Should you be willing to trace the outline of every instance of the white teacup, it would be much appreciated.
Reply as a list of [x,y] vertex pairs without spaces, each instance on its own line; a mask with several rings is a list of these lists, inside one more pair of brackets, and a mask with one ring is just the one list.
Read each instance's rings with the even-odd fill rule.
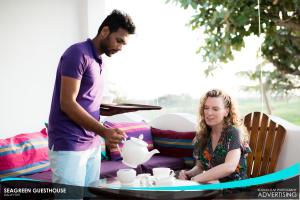
[[168,178],[169,177],[174,177],[175,175],[174,171],[172,169],[164,167],[160,167],[158,168],[154,168],[152,169],[153,175],[156,179]]
[[119,169],[117,172],[117,181],[118,179],[121,183],[122,184],[128,184],[133,183],[136,177],[136,171],[133,169]]

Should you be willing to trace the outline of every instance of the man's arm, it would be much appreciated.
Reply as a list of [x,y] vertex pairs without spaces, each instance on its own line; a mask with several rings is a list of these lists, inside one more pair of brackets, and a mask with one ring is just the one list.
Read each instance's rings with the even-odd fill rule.
[[93,118],[90,114],[79,105],[76,100],[80,87],[81,81],[74,78],[63,76],[62,75],[61,82],[60,105],[63,112],[67,114],[69,118],[82,127],[87,130],[92,131],[101,136],[107,139],[107,143],[115,144],[119,143],[124,136],[124,134],[121,130],[117,129],[109,129],[100,124],[97,120]]

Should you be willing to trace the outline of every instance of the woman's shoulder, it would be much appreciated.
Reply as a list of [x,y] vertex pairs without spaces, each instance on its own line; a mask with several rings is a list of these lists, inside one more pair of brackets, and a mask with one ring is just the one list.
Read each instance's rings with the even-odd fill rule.
[[250,153],[251,151],[251,150],[248,143],[241,141],[241,137],[242,131],[241,129],[236,127],[232,125],[227,128],[226,137],[227,135],[227,140],[232,141],[232,140],[237,141],[241,142],[240,143],[241,148],[243,153]]
[[232,125],[230,125],[225,129],[226,135],[239,135],[241,131],[240,129]]
[[226,141],[240,141],[241,139],[241,131],[239,130],[240,129],[232,125],[229,126],[224,130],[225,138]]

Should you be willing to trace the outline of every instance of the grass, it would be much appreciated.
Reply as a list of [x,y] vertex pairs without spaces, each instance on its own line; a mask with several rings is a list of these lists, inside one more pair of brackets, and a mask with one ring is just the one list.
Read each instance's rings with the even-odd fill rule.
[[[272,114],[280,117],[292,123],[300,126],[300,97],[295,97],[289,100],[279,100],[273,99],[271,100]],[[136,112],[149,121],[163,114],[168,113],[174,113],[178,112],[189,113],[195,115],[197,114],[198,106],[198,100],[196,100],[192,103],[188,102],[190,103],[185,104],[182,102],[177,105],[167,106],[169,105],[164,105],[162,110],[156,111],[142,111]],[[238,101],[239,107],[238,107],[240,115],[243,116],[250,112],[257,111],[261,111],[261,104],[260,99],[256,99],[252,98],[253,99],[239,99]],[[267,113],[264,108],[263,112]]]
[[[292,98],[294,99],[286,100],[278,100],[274,99],[271,101],[272,115],[278,116],[288,121],[297,125],[300,125],[300,111],[299,113],[300,107],[300,98]],[[260,100],[256,99],[250,99],[248,100],[239,100],[239,107],[241,115],[244,115],[250,112],[257,111],[261,111],[261,104]],[[262,111],[266,113],[266,110],[265,109]]]

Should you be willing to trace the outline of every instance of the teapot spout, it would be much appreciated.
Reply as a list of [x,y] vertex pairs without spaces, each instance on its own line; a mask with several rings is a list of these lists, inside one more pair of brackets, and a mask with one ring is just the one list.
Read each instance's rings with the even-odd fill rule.
[[159,153],[161,153],[156,149],[153,150],[149,152],[151,154],[151,158],[154,154]]
[[149,152],[148,153],[146,157],[146,160],[143,162],[147,162],[154,154],[159,153],[161,153],[156,149],[153,150]]

